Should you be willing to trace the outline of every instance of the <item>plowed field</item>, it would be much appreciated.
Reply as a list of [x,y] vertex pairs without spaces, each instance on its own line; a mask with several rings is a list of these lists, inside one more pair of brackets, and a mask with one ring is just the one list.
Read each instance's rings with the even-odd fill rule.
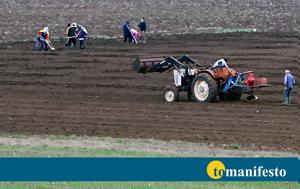
[[[63,42],[53,42],[58,51],[52,52],[43,52],[33,51],[33,43],[22,43],[0,44],[0,132],[5,133],[71,135],[106,136],[128,138],[151,138],[165,140],[178,140],[213,144],[218,147],[227,144],[240,144],[243,148],[256,149],[272,149],[281,150],[292,149],[300,152],[300,141],[299,112],[297,88],[293,91],[293,106],[282,106],[282,83],[285,69],[290,69],[298,78],[297,37],[292,35],[282,34],[243,33],[239,34],[217,34],[183,35],[150,38],[147,45],[125,45],[119,40],[91,40],[87,42],[88,48],[83,51],[75,49],[63,49]],[[239,71],[253,70],[257,76],[267,77],[272,86],[260,90],[257,94],[258,100],[249,103],[244,97],[239,101],[228,101],[205,104],[199,104],[188,101],[185,94],[181,95],[181,102],[171,104],[165,103],[162,99],[162,92],[164,87],[172,82],[172,72],[166,73],[137,74],[130,67],[136,56],[179,56],[183,54],[187,54],[196,59],[203,65],[207,65],[225,56],[229,58],[229,66]]]

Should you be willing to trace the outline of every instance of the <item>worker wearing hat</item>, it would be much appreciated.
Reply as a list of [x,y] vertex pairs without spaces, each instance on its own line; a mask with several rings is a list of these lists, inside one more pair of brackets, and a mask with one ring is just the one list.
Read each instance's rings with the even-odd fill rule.
[[73,45],[74,48],[76,48],[76,44],[77,40],[76,35],[77,24],[75,23],[71,23],[73,24],[68,24],[67,31],[66,29],[67,40],[65,44],[66,47],[71,47]]
[[76,33],[78,40],[79,38],[79,46],[81,50],[82,48],[82,50],[86,48],[85,43],[86,40],[88,35],[88,30],[87,32],[86,28],[81,25],[77,25],[77,29],[76,31],[77,35]]
[[46,51],[48,50],[48,46],[46,41],[49,41],[49,29],[48,27],[44,27],[44,28],[40,30],[37,34],[36,39],[36,48],[40,48],[42,50],[46,50]]

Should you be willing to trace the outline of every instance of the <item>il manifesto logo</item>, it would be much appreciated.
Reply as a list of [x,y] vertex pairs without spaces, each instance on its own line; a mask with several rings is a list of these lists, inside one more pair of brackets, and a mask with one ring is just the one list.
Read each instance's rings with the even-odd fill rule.
[[267,169],[260,165],[254,166],[250,168],[246,168],[236,169],[228,168],[227,165],[225,167],[224,163],[218,160],[215,160],[210,162],[207,166],[207,173],[210,178],[216,180],[223,178],[238,178],[245,177],[266,178],[282,178],[286,177],[287,173],[286,169],[281,169],[277,167],[269,169]]

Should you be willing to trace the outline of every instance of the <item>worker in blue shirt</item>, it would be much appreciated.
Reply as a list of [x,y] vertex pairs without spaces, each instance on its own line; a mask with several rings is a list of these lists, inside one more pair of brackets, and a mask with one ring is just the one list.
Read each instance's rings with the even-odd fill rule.
[[129,22],[128,20],[123,26],[124,41],[124,44],[127,40],[128,38],[129,43],[132,43],[133,39],[132,33],[131,32],[131,28]]
[[283,93],[284,99],[284,104],[291,104],[291,92],[293,88],[294,84],[295,86],[295,81],[294,77],[290,72],[289,70],[285,70],[284,83],[284,95]]
[[84,49],[86,48],[85,46],[85,42],[88,35],[88,30],[87,32],[86,28],[81,25],[77,25],[77,29],[76,34],[77,32],[77,37],[79,40],[80,45],[79,43],[79,45],[80,49]]

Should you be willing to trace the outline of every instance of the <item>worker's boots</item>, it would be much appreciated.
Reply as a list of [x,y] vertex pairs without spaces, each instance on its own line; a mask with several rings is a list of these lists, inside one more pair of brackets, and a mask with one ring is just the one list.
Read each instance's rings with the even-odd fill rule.
[[284,95],[284,100],[283,104],[288,105],[290,103],[289,100],[288,96]]
[[291,104],[291,96],[286,97],[288,98],[287,102],[289,103],[287,104]]

